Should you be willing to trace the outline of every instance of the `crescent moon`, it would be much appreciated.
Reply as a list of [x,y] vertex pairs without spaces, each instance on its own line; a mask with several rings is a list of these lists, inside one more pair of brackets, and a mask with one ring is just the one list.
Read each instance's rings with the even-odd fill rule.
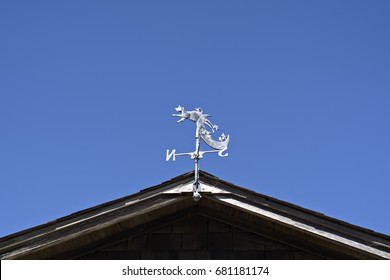
[[219,150],[227,149],[227,147],[229,143],[230,138],[228,134],[226,138],[224,141],[215,141],[215,140],[211,138],[210,134],[204,133],[200,133],[200,135],[203,140],[206,144],[212,148]]

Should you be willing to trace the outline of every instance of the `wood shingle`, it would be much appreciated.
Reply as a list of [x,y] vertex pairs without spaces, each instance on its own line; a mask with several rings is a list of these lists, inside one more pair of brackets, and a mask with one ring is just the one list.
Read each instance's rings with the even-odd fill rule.
[[145,189],[138,193],[114,200],[70,215],[45,224],[0,238],[0,259],[390,259],[390,237],[373,231],[350,224],[298,206],[239,187],[205,172],[200,172],[202,200],[196,202],[192,200],[192,188],[193,172],[189,172],[156,186]]

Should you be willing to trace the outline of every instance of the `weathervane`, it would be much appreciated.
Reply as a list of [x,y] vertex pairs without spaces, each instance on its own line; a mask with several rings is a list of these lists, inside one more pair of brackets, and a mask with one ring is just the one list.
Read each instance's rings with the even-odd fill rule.
[[[188,153],[176,153],[176,149],[166,151],[166,161],[170,161],[171,157],[174,162],[177,156],[182,156],[187,155],[191,157],[195,162],[195,177],[193,193],[193,198],[195,201],[199,201],[201,197],[199,190],[199,160],[202,159],[204,154],[209,153],[218,153],[219,156],[224,157],[228,156],[228,153],[223,153],[227,150],[229,142],[229,135],[225,135],[224,133],[219,137],[219,141],[213,140],[211,136],[212,133],[219,129],[218,126],[213,124],[206,118],[211,115],[203,114],[202,108],[197,108],[193,111],[186,111],[183,107],[179,105],[175,110],[180,114],[172,114],[172,116],[179,117],[181,118],[176,122],[180,123],[187,119],[188,119],[196,123],[196,135],[195,133],[196,142],[195,151]],[[200,138],[209,146],[215,150],[200,151]],[[207,130],[206,127],[207,125],[212,131]]]

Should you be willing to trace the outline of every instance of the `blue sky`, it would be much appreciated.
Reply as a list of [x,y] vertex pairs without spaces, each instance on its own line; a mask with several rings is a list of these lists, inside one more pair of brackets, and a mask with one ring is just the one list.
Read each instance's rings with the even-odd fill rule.
[[390,5],[388,1],[8,1],[0,1],[0,236],[7,235],[140,190],[155,185],[193,169],[193,162],[187,158],[178,158],[176,162],[165,162],[166,149],[176,148],[178,152],[191,152],[194,147],[195,124],[187,121],[178,125],[171,115],[178,104],[188,109],[201,107],[231,140],[226,159],[210,154],[200,162],[201,169],[240,186],[379,232],[390,234],[390,130],[390,54],[389,17]]

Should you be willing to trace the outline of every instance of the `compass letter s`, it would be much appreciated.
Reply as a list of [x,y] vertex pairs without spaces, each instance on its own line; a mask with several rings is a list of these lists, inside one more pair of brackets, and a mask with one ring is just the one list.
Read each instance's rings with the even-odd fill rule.
[[176,151],[174,148],[171,153],[170,151],[169,153],[169,150],[166,151],[166,161],[169,161],[172,156],[174,158],[171,160],[175,161],[176,159]]

